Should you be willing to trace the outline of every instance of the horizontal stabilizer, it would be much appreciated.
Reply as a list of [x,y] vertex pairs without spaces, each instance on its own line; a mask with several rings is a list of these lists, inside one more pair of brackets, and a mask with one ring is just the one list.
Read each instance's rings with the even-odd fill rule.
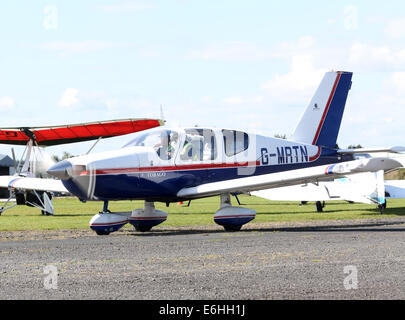
[[383,147],[367,148],[347,149],[341,149],[337,150],[338,153],[343,154],[349,154],[368,153],[388,152],[393,153],[400,153],[405,152],[405,147],[401,146],[394,146],[390,147]]

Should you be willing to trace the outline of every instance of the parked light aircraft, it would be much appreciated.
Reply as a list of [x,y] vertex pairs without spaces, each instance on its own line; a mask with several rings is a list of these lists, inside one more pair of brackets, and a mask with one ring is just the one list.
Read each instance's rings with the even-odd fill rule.
[[[354,173],[392,169],[401,165],[396,160],[385,158],[376,158],[355,160],[353,154],[342,152],[335,148],[338,134],[348,93],[351,87],[352,72],[339,71],[326,73],[297,126],[291,140],[285,140],[249,133],[242,130],[199,127],[195,128],[155,128],[139,133],[121,149],[107,152],[95,153],[63,160],[47,170],[49,174],[60,179],[67,190],[83,201],[104,201],[103,210],[90,220],[90,228],[100,235],[116,231],[129,222],[139,231],[146,231],[167,220],[167,212],[155,209],[154,202],[170,203],[220,195],[220,209],[214,213],[214,221],[228,230],[238,230],[245,224],[255,218],[256,212],[247,208],[231,206],[231,194],[320,181]],[[144,200],[144,207],[128,212],[109,212],[108,202],[117,200]],[[41,179],[38,183],[45,187],[46,181]],[[19,186],[23,187],[24,179]]]
[[316,184],[312,183],[257,191],[251,192],[251,195],[273,201],[300,201],[300,204],[305,204],[308,202],[315,202],[315,207],[318,212],[322,212],[325,205],[325,201],[333,201],[344,200],[346,201],[377,205],[381,212],[385,206],[386,202],[384,180],[384,173],[382,170],[377,172],[368,172],[355,174],[344,177],[334,179],[330,181],[322,181]]
[[[96,143],[102,138],[107,138],[127,134],[144,130],[162,125],[164,121],[153,119],[121,119],[117,120],[113,120],[56,126],[38,127],[0,128],[0,143],[5,144],[22,145],[26,146],[21,160],[18,165],[12,148],[12,152],[15,165],[15,174],[12,176],[0,176],[0,187],[8,188],[13,192],[10,192],[10,196],[0,208],[0,214],[6,210],[18,205],[26,205],[36,207],[40,209],[44,215],[54,215],[54,209],[52,203],[52,192],[69,193],[60,180],[50,179],[38,179],[34,176],[45,174],[49,164],[55,163],[47,153],[43,151],[40,147],[54,146],[55,145],[93,140],[97,139]],[[15,203],[7,206],[13,199],[13,195],[15,198]],[[95,147],[94,143],[90,150]]]
[[[326,201],[336,201],[343,200],[353,202],[377,205],[380,212],[382,214],[387,205],[387,199],[400,199],[405,198],[405,180],[384,180],[384,171],[370,172],[360,173],[316,183],[303,184],[250,192],[251,195],[274,201],[299,201],[303,204],[314,201],[317,212],[322,212]],[[378,149],[365,149],[359,150],[361,157],[371,158],[370,154],[363,154],[364,151],[371,152],[382,152],[399,153],[405,151],[403,147],[392,147],[384,150]]]

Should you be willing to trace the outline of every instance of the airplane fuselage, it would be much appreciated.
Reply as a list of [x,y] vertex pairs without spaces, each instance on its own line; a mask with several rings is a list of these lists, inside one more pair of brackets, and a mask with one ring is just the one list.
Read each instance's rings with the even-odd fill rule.
[[352,160],[352,155],[342,156],[333,149],[243,132],[236,130],[203,128],[169,129],[157,128],[138,133],[135,139],[119,150],[93,154],[67,159],[65,165],[70,167],[62,182],[68,190],[82,200],[108,201],[113,200],[140,200],[170,202],[185,200],[177,196],[178,191],[187,187],[194,187],[202,184],[279,172]]

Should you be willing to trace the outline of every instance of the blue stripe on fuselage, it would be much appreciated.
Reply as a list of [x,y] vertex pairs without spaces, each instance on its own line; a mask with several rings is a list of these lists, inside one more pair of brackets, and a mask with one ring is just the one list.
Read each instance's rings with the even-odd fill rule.
[[[176,197],[179,190],[186,187],[191,187],[206,183],[230,180],[247,176],[238,174],[240,168],[236,167],[226,168],[203,169],[162,171],[160,175],[152,172],[141,172],[126,174],[104,174],[96,176],[95,199],[104,201],[109,200],[138,200],[161,201],[176,201],[181,200]],[[351,160],[351,156],[340,159],[334,150],[322,148],[322,153],[319,159],[310,163],[305,163],[277,165],[257,166],[251,175],[260,175],[316,166]],[[81,199],[87,200],[87,194],[81,191],[72,180],[62,181],[66,188]]]

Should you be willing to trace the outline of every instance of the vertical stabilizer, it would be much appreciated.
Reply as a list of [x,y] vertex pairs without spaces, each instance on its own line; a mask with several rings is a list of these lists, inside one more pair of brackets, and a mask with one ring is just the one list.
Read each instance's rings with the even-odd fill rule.
[[337,71],[337,72],[332,71],[326,73],[316,92],[300,120],[290,140],[333,148],[336,146],[336,142],[345,106],[348,93],[351,87],[352,72]]

